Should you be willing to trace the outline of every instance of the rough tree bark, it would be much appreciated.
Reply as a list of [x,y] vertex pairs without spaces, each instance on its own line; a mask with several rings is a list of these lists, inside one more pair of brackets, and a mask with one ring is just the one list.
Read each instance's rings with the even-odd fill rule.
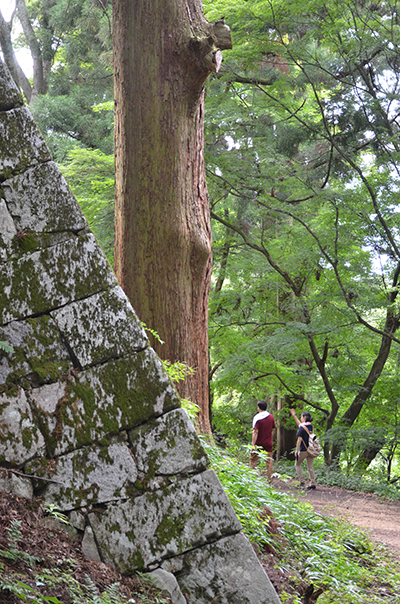
[[196,370],[180,387],[180,393],[200,406],[200,429],[206,433],[211,433],[208,405],[208,352],[207,313],[211,271],[211,232],[203,153],[203,87],[209,72],[218,70],[221,59],[220,49],[229,47],[226,41],[226,32],[218,32],[219,27],[206,22],[202,12],[201,0],[113,0],[115,99],[116,207],[115,268],[117,276],[140,318],[148,327],[157,331],[165,344],[152,340],[152,344],[162,358],[186,363]]

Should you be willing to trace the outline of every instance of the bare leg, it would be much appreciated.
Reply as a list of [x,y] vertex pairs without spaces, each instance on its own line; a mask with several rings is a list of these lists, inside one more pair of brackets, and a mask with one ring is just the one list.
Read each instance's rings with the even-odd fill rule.
[[297,475],[300,481],[300,482],[304,482],[304,479],[301,465],[304,460],[308,455],[307,451],[300,451],[295,462],[295,467]]
[[313,466],[313,462],[314,458],[310,455],[307,453],[306,461],[310,479],[311,483],[311,486],[316,486],[315,475],[314,469]]

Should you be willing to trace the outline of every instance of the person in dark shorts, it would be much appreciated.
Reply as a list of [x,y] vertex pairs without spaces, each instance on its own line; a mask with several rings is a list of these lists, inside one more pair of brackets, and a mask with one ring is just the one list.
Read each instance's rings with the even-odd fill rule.
[[312,420],[312,415],[308,412],[302,412],[300,420],[297,417],[294,409],[290,409],[290,412],[294,419],[298,427],[295,455],[295,467],[297,475],[300,481],[300,486],[304,486],[304,479],[301,465],[305,458],[306,459],[307,467],[309,473],[310,483],[306,488],[309,490],[316,490],[316,485],[315,476],[313,464],[314,457],[308,453],[307,448],[309,440],[309,434],[313,433]]
[[[253,418],[253,423],[252,446],[260,448],[267,452],[267,478],[270,483],[271,481],[273,470],[273,462],[272,458],[273,446],[273,440],[275,429],[275,423],[273,415],[267,411],[267,405],[266,401],[258,401],[257,406],[258,413]],[[253,469],[258,465],[260,460],[257,450],[252,450],[250,457],[250,465]]]

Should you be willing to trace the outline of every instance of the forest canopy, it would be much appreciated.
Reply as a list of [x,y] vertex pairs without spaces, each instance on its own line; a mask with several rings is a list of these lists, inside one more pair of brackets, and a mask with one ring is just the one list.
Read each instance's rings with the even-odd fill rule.
[[[225,441],[249,442],[250,419],[257,399],[268,399],[283,427],[291,428],[288,407],[308,408],[315,416],[315,429],[325,434],[325,463],[337,462],[341,451],[352,450],[351,463],[362,470],[381,454],[389,479],[398,441],[400,393],[399,374],[400,331],[399,281],[400,267],[399,204],[400,35],[398,2],[296,0],[290,3],[279,0],[207,0],[203,3],[207,21],[214,22],[224,17],[232,32],[233,49],[224,55],[222,70],[207,80],[205,127],[207,176],[213,229],[213,281],[209,319],[211,404],[214,430]],[[14,45],[28,45],[39,69],[34,74],[28,101],[56,159],[66,175],[108,257],[112,258],[113,225],[112,86],[111,3],[106,0],[80,0],[72,5],[65,0],[18,0],[13,22],[23,24],[24,6],[31,26],[12,36]],[[0,19],[1,43],[5,59],[8,23]]]

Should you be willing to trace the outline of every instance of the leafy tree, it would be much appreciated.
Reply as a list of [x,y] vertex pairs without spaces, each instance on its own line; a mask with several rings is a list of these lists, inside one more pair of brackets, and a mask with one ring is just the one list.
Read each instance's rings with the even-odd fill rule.
[[[224,80],[215,79],[209,94],[210,110],[208,166],[213,219],[222,226],[214,228],[221,251],[220,275],[225,271],[224,286],[215,292],[213,355],[217,364],[221,358],[220,343],[229,331],[232,341],[218,374],[217,387],[230,377],[256,390],[262,379],[264,388],[274,393],[278,390],[313,407],[329,431],[338,417],[344,426],[353,426],[366,406],[390,356],[400,320],[397,300],[400,259],[398,240],[398,85],[399,81],[397,7],[366,2],[311,2],[273,2],[231,3],[229,15],[236,46],[225,69]],[[339,447],[334,442],[330,452],[328,440],[324,449],[327,463],[337,458]],[[225,2],[212,2],[209,17],[221,11]]]

